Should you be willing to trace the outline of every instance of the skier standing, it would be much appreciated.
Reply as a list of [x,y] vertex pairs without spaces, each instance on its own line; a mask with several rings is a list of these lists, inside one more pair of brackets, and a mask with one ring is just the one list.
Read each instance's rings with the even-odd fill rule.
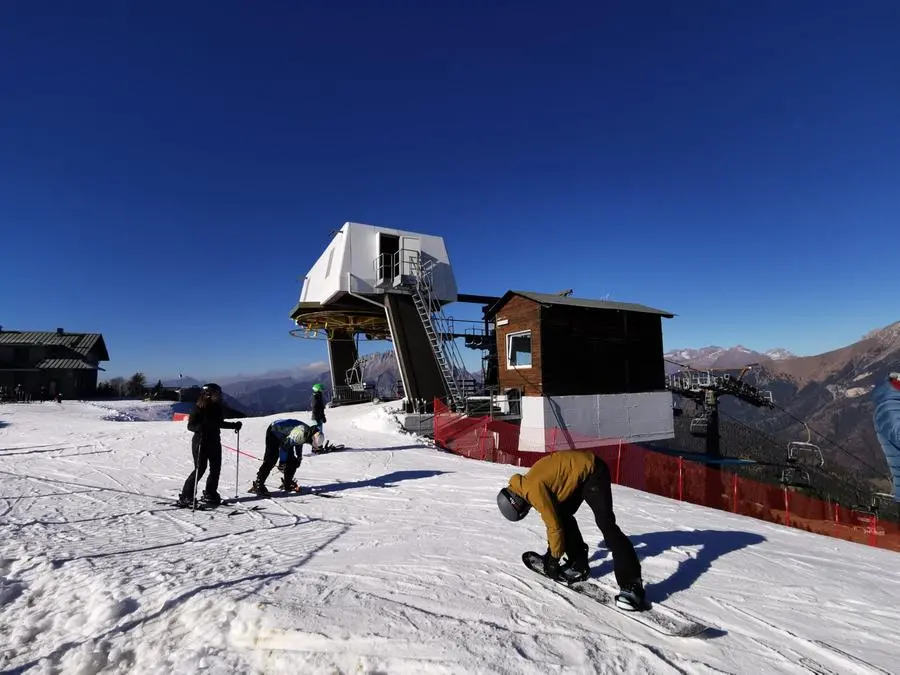
[[[548,549],[544,557],[544,571],[550,578],[571,582],[585,579],[589,576],[588,551],[574,515],[584,500],[591,509],[606,544],[613,557],[615,576],[620,589],[615,601],[620,608],[635,611],[646,607],[640,564],[633,545],[616,523],[612,500],[610,472],[606,463],[589,451],[567,450],[550,454],[537,461],[525,475],[515,474],[497,496],[497,503],[502,514],[511,521],[518,521],[525,517],[533,506],[540,514],[546,526]],[[561,568],[559,562],[564,553],[568,562]]]
[[316,423],[320,431],[324,434],[324,425],[326,421],[325,410],[325,403],[323,393],[323,388],[321,384],[315,383],[312,388],[313,392],[310,403],[312,420]]
[[249,492],[266,496],[270,495],[264,484],[282,452],[286,455],[283,478],[280,490],[297,491],[298,487],[294,476],[302,461],[303,444],[310,444],[314,452],[324,445],[324,434],[314,425],[309,425],[296,419],[286,418],[273,421],[266,429],[264,458]]
[[193,432],[192,449],[194,468],[184,483],[179,499],[179,505],[192,507],[196,483],[206,470],[208,463],[209,471],[201,501],[212,506],[221,504],[221,497],[217,491],[221,467],[222,450],[220,429],[226,428],[238,431],[242,428],[242,421],[230,422],[224,421],[224,410],[222,402],[222,389],[217,383],[204,384],[201,394],[189,416],[187,428]]

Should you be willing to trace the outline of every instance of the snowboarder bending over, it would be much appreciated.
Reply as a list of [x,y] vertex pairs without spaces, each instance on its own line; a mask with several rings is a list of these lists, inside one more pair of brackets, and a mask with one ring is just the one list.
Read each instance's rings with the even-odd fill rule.
[[[324,425],[326,421],[325,410],[325,403],[323,393],[323,388],[321,384],[317,383],[312,386],[313,393],[310,400],[311,416],[314,423],[324,435]],[[283,472],[288,456],[288,450],[283,448],[279,451],[279,457],[278,470]]]
[[242,428],[242,421],[230,422],[224,421],[224,409],[222,403],[222,389],[217,383],[204,384],[201,394],[189,416],[187,428],[193,432],[192,449],[194,468],[186,480],[179,497],[179,504],[183,506],[193,506],[196,484],[209,466],[209,472],[201,499],[202,502],[215,506],[221,503],[221,497],[217,491],[220,474],[222,456],[221,429],[226,428],[238,431]]
[[308,425],[297,419],[276,419],[267,428],[265,440],[265,452],[262,464],[249,492],[265,496],[270,494],[264,483],[275,465],[281,451],[287,454],[280,490],[297,491],[298,486],[293,477],[302,462],[302,450],[304,444],[310,444],[314,452],[324,445],[324,435],[317,427]]
[[[540,514],[546,526],[548,549],[544,556],[544,572],[551,578],[567,582],[584,580],[589,576],[588,551],[574,516],[583,501],[591,508],[606,545],[613,555],[615,577],[620,589],[615,602],[620,608],[633,611],[646,608],[640,564],[633,545],[616,523],[612,500],[610,472],[606,463],[589,451],[567,450],[552,453],[538,460],[525,475],[515,474],[496,497],[500,511],[508,520],[517,521],[525,517],[533,506]],[[564,566],[559,565],[564,553],[567,560]]]

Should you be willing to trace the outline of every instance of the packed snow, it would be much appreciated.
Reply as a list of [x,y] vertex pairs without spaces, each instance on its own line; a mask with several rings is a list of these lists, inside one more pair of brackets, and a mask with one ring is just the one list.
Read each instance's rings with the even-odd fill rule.
[[[126,401],[100,404],[72,402],[0,406],[0,671],[87,675],[97,673],[554,673],[897,673],[900,651],[900,555],[614,486],[617,518],[641,555],[649,600],[694,614],[716,627],[706,638],[666,638],[624,615],[530,572],[519,560],[523,550],[545,550],[544,528],[536,513],[519,523],[506,522],[496,509],[495,494],[517,468],[458,458],[400,430],[388,404],[330,409],[327,430],[330,440],[349,446],[344,452],[305,457],[297,480],[324,493],[258,499],[246,493],[261,456],[265,427],[275,417],[246,419],[240,435],[240,482],[235,486],[236,452],[226,449],[219,492],[261,510],[193,512],[170,506],[192,465],[185,422],[170,421],[165,405]],[[611,579],[611,561],[586,506],[577,516],[592,550],[593,576]],[[222,443],[235,449],[237,435],[225,430]],[[281,475],[274,470],[267,484],[275,488]]]

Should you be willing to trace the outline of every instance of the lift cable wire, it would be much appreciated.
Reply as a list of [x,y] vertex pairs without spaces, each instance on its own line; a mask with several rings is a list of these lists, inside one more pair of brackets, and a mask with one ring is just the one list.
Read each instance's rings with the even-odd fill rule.
[[[783,442],[752,426],[732,415],[726,412],[720,410],[720,414],[748,431],[756,434],[776,446],[782,446]],[[849,481],[846,477],[830,471],[825,468],[809,467],[806,469],[816,471],[843,486],[855,492],[859,492],[859,486]],[[783,463],[764,461],[755,463],[760,466],[777,467],[784,467]]]
[[[877,468],[848,449],[842,444],[833,439],[810,426],[807,422],[786,410],[781,406],[772,401],[771,406],[783,413],[795,421],[805,426],[807,431],[811,431],[821,438],[871,470],[875,472],[879,477],[889,476],[884,469]],[[664,357],[665,361],[684,369],[696,372],[705,372],[704,370],[692,367]]]

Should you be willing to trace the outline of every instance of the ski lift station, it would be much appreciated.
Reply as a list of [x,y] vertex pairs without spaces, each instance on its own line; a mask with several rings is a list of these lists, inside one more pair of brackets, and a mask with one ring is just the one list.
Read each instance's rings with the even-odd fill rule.
[[[666,389],[661,320],[675,315],[642,305],[571,297],[571,291],[555,294],[509,290],[500,297],[460,293],[443,237],[349,222],[334,233],[332,240],[305,276],[299,300],[291,312],[294,336],[327,340],[334,406],[372,400],[373,393],[361,376],[362,364],[358,349],[360,339],[391,341],[399,369],[408,430],[420,431],[422,418],[430,419],[435,399],[443,400],[451,409],[470,415],[492,415],[520,425],[519,449],[544,450],[546,429],[569,431],[561,436],[636,443],[674,438],[673,395]],[[480,305],[482,321],[453,320],[446,310],[455,303]],[[482,375],[476,379],[465,370],[458,343],[481,353]],[[565,447],[562,437],[555,447]]]

